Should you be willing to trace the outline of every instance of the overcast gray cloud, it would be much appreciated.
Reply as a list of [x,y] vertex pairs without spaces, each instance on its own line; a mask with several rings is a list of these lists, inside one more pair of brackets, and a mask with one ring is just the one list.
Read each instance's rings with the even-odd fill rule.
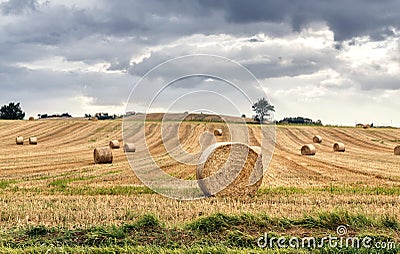
[[22,13],[36,10],[38,6],[38,2],[35,0],[15,0],[13,1],[7,1],[0,4],[0,9],[2,13],[6,15],[13,14],[22,14]]
[[285,22],[289,22],[292,26],[294,30],[298,31],[305,27],[311,22],[321,21],[326,23],[335,32],[335,39],[340,40],[350,39],[355,36],[369,35],[377,39],[392,34],[387,28],[393,26],[398,28],[400,23],[400,16],[397,14],[400,9],[400,2],[395,0],[381,1],[359,0],[352,1],[340,0],[336,1],[322,0],[304,0],[300,1],[292,0],[283,0],[279,1],[271,0],[251,0],[247,1],[233,0],[214,1],[201,1],[211,8],[215,7],[215,3],[218,2],[218,8],[225,10],[225,14],[228,21],[237,23],[262,21],[278,23]]
[[[79,115],[92,111],[102,110],[119,113],[123,110],[123,103],[134,83],[145,73],[160,63],[175,57],[190,54],[212,54],[224,56],[240,63],[253,72],[276,104],[278,117],[294,114],[314,116],[329,122],[352,123],[356,114],[361,120],[370,121],[368,114],[356,105],[365,100],[378,102],[386,100],[380,111],[391,112],[386,107],[398,107],[397,97],[400,90],[400,17],[397,13],[400,9],[400,2],[395,0],[380,1],[360,0],[350,1],[306,0],[302,1],[288,0],[275,1],[271,0],[219,0],[163,1],[159,0],[139,1],[122,0],[118,1],[95,0],[83,1],[0,0],[0,105],[16,99],[21,102],[29,116],[48,110],[50,104],[54,110],[67,111]],[[350,113],[344,120],[328,109],[339,98],[346,98],[350,102],[343,102],[342,110]],[[159,80],[165,80],[182,70],[182,66],[171,66],[168,71],[160,74]],[[175,88],[200,86],[195,82],[183,82]],[[392,118],[389,112],[379,116],[382,123]],[[222,67],[219,70],[222,76],[228,73]],[[313,108],[312,112],[304,113],[306,108]],[[184,66],[188,70],[194,66]],[[347,110],[354,107],[354,112]]]

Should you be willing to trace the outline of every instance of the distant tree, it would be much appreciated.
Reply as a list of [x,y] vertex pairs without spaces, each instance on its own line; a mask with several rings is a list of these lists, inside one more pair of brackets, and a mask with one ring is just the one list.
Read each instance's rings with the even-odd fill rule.
[[322,126],[323,125],[321,121],[322,120],[313,121],[312,119],[303,117],[286,117],[278,122],[276,123],[281,124],[296,124],[307,125],[311,125]]
[[18,103],[10,102],[9,105],[3,105],[0,110],[0,119],[15,120],[20,120],[24,118],[25,117],[25,113],[22,110],[18,101]]
[[243,114],[242,113],[241,118],[246,118],[246,116],[247,115]]
[[270,111],[275,112],[274,106],[269,103],[265,98],[262,98],[253,104],[252,109],[256,112],[256,116],[255,119],[259,119],[259,121],[262,125],[264,123],[265,117],[270,116]]
[[258,115],[253,115],[252,118],[256,123],[260,123],[260,120]]
[[61,114],[61,117],[70,117],[68,118],[72,117],[68,112]]

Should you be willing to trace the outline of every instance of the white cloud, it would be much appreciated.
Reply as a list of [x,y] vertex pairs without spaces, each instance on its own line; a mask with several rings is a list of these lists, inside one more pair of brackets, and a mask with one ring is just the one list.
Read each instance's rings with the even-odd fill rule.
[[74,111],[77,112],[81,112],[80,116],[82,116],[86,113],[90,113],[97,112],[95,113],[103,112],[107,112],[110,114],[124,114],[126,107],[126,103],[122,103],[118,105],[113,104],[107,105],[96,105],[95,100],[95,98],[81,95],[82,96],[77,96],[72,98],[73,103],[74,101],[75,107]]
[[32,70],[47,70],[51,71],[72,72],[92,72],[113,73],[124,73],[121,71],[115,71],[109,70],[111,64],[107,62],[102,62],[90,64],[85,63],[81,61],[68,61],[65,57],[56,56],[43,59],[37,60],[29,62],[22,62],[16,63],[17,68],[18,67],[26,68]]

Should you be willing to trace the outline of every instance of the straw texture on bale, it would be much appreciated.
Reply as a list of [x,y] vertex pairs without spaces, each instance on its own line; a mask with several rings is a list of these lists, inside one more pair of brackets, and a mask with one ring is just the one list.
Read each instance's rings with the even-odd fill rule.
[[394,150],[394,154],[396,155],[400,155],[400,145],[399,145],[395,147]]
[[316,153],[316,149],[314,145],[310,144],[305,144],[307,145],[303,145],[301,149],[301,154],[304,155],[315,155]]
[[318,135],[317,135],[313,137],[313,143],[321,143],[322,141],[322,137]]
[[34,121],[35,120],[34,117],[30,116],[32,117],[29,117],[29,121]]
[[345,152],[345,146],[344,144],[340,142],[336,142],[333,147],[333,150],[336,152]]
[[36,137],[30,137],[29,140],[29,144],[33,145],[37,145],[38,142]]
[[16,136],[16,144],[19,145],[23,145],[24,139],[22,136],[18,136],[17,138]]
[[110,148],[115,149],[119,149],[120,147],[119,141],[117,140],[111,140],[109,143]]
[[217,136],[222,136],[223,133],[221,129],[215,129],[214,131],[214,135]]
[[255,148],[242,143],[234,142],[220,142],[211,145],[205,149],[200,157],[196,173],[198,183],[201,189],[206,196],[226,196],[235,197],[247,195],[254,195],[261,185],[263,177],[263,169],[261,149]]
[[97,164],[112,163],[113,159],[112,150],[108,147],[102,147],[100,148],[95,148],[94,151],[94,162]]
[[135,144],[133,143],[125,143],[124,146],[124,151],[127,152],[135,152],[136,150]]

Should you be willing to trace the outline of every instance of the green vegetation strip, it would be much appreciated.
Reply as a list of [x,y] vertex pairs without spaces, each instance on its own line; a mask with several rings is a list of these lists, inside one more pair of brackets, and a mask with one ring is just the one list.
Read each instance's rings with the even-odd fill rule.
[[[70,186],[67,184],[78,181],[85,181],[97,178],[100,176],[90,176],[86,177],[82,177],[64,178],[56,179],[49,183],[46,187],[26,188],[17,187],[18,181],[14,180],[0,180],[0,193],[10,192],[22,192],[27,193],[31,192],[41,194],[54,194],[77,195],[125,195],[148,194],[153,194],[156,192],[145,186],[120,186],[106,187]],[[367,195],[400,195],[400,186],[389,187],[379,186],[332,186],[306,188],[292,187],[263,187],[258,190],[258,196],[269,195],[290,195],[323,194],[344,195],[348,194]]]
[[118,226],[112,225],[70,229],[41,226],[4,230],[0,232],[0,253],[31,253],[43,253],[49,250],[53,253],[154,253],[224,253],[228,252],[269,253],[295,253],[311,251],[315,253],[383,253],[397,253],[400,249],[400,244],[395,248],[381,252],[372,252],[368,249],[363,249],[332,247],[326,247],[319,249],[306,248],[301,250],[279,249],[276,245],[271,249],[262,249],[257,244],[257,239],[266,233],[271,237],[288,236],[288,232],[300,237],[305,234],[314,236],[319,239],[329,234],[336,235],[336,228],[340,225],[345,225],[361,237],[369,236],[374,242],[381,241],[394,242],[398,240],[399,223],[395,218],[384,217],[377,219],[373,219],[361,214],[351,214],[345,211],[336,211],[304,216],[298,219],[278,218],[272,218],[264,214],[255,215],[249,214],[230,215],[219,213],[190,222],[180,227],[168,228],[154,216],[150,214],[144,215],[135,221]]
[[52,194],[75,195],[83,195],[87,196],[102,195],[126,195],[131,196],[129,195],[148,194],[154,194],[155,192],[148,187],[140,186],[123,186],[101,187],[91,187],[87,186],[81,187],[71,187],[63,185],[49,188],[42,188],[20,189],[15,189],[15,191],[24,192],[33,192],[37,194]]

